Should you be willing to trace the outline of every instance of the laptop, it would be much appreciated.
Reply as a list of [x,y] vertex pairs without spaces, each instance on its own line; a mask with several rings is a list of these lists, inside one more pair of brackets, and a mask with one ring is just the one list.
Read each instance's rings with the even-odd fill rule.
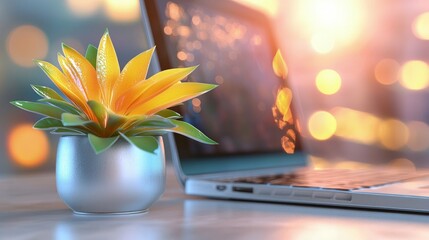
[[[143,24],[149,45],[157,45],[157,53],[153,60],[151,67],[152,73],[166,68],[200,65],[187,80],[219,84],[218,88],[211,92],[186,103],[178,109],[186,120],[220,143],[214,146],[206,145],[178,136],[167,135],[165,139],[167,155],[172,160],[179,180],[188,194],[215,198],[346,207],[415,212],[429,212],[429,171],[407,171],[379,168],[359,170],[341,169],[331,169],[315,170],[308,166],[307,157],[303,148],[298,124],[299,116],[299,96],[293,95],[287,82],[275,75],[272,64],[278,46],[268,20],[263,14],[232,1],[188,0],[141,0]],[[281,114],[279,101],[293,97],[289,110],[293,113],[286,118]],[[285,96],[279,98],[279,93],[286,89]]]

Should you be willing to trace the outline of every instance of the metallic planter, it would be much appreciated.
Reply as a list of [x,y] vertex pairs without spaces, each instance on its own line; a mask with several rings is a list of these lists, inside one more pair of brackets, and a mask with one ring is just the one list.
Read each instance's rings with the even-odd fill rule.
[[75,213],[95,213],[122,214],[144,212],[161,196],[165,188],[165,158],[162,138],[158,136],[159,146],[155,154],[143,151],[122,139],[118,140],[111,148],[100,154],[96,155],[92,148],[86,136],[63,136],[59,142],[57,155],[56,176],[57,191],[60,197]]

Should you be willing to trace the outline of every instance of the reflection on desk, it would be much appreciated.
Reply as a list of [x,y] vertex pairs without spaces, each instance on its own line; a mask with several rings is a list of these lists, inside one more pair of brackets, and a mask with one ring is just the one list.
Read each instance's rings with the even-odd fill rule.
[[144,214],[118,216],[74,215],[57,196],[55,189],[55,177],[52,173],[29,176],[19,176],[0,179],[0,239],[50,239],[63,240],[86,239],[272,239],[412,239],[429,239],[429,217],[425,215],[357,210],[295,205],[218,200],[186,196],[176,180],[173,169],[169,167],[167,177],[167,188],[163,197],[151,207],[148,213]]

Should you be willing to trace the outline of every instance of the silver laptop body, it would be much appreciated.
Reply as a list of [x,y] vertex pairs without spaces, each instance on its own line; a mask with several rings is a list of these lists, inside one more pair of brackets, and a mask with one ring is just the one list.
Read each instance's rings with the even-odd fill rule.
[[[166,135],[164,139],[166,146],[167,157],[172,160],[179,180],[187,194],[224,199],[236,199],[284,203],[304,204],[389,210],[416,212],[429,212],[429,175],[425,172],[404,173],[410,175],[398,180],[386,181],[387,184],[381,184],[353,189],[337,189],[333,187],[301,186],[294,184],[287,185],[264,183],[255,183],[243,181],[235,181],[235,179],[253,179],[259,176],[271,176],[294,172],[307,166],[306,154],[300,150],[296,154],[290,155],[279,152],[259,152],[255,153],[238,151],[220,155],[200,156],[195,157],[188,161],[189,157],[180,155],[177,149],[194,151],[196,146],[177,145],[175,138],[171,135]],[[171,29],[165,30],[162,20],[169,11],[177,11],[170,14],[182,14],[185,9],[191,9],[195,4],[203,7],[212,6],[218,1],[168,0],[141,0],[143,23],[149,46],[154,45],[154,35],[156,40],[157,49],[174,55],[178,51],[168,42],[162,42],[162,35],[168,34]],[[168,55],[160,56],[160,52],[153,60],[151,67],[152,72],[159,71],[162,65],[167,66],[164,62]],[[220,10],[211,7],[209,11],[229,11],[233,8],[237,8],[237,4],[224,1]],[[240,12],[244,15],[251,15],[257,19],[261,16],[257,13],[240,6]],[[202,112],[209,111],[203,104]],[[370,170],[382,173],[384,169]],[[202,65],[207,63],[201,63],[200,68],[204,69]],[[221,87],[214,91],[222,91]],[[193,47],[202,47],[197,44]],[[177,65],[182,65],[179,61]],[[185,112],[185,121],[187,116]]]

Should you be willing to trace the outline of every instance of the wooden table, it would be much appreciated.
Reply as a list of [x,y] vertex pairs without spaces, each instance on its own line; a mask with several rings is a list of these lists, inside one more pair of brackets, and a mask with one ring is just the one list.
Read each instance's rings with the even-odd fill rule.
[[49,173],[27,176],[14,176],[0,179],[0,239],[44,239],[68,240],[81,239],[214,239],[218,240],[237,239],[363,239],[429,239],[429,215],[421,215],[401,213],[369,211],[307,206],[219,200],[186,196],[177,182],[173,170],[169,167],[167,177],[167,189],[162,198],[154,204],[148,213],[122,216],[86,216],[74,215],[62,202],[56,194],[54,174]]

